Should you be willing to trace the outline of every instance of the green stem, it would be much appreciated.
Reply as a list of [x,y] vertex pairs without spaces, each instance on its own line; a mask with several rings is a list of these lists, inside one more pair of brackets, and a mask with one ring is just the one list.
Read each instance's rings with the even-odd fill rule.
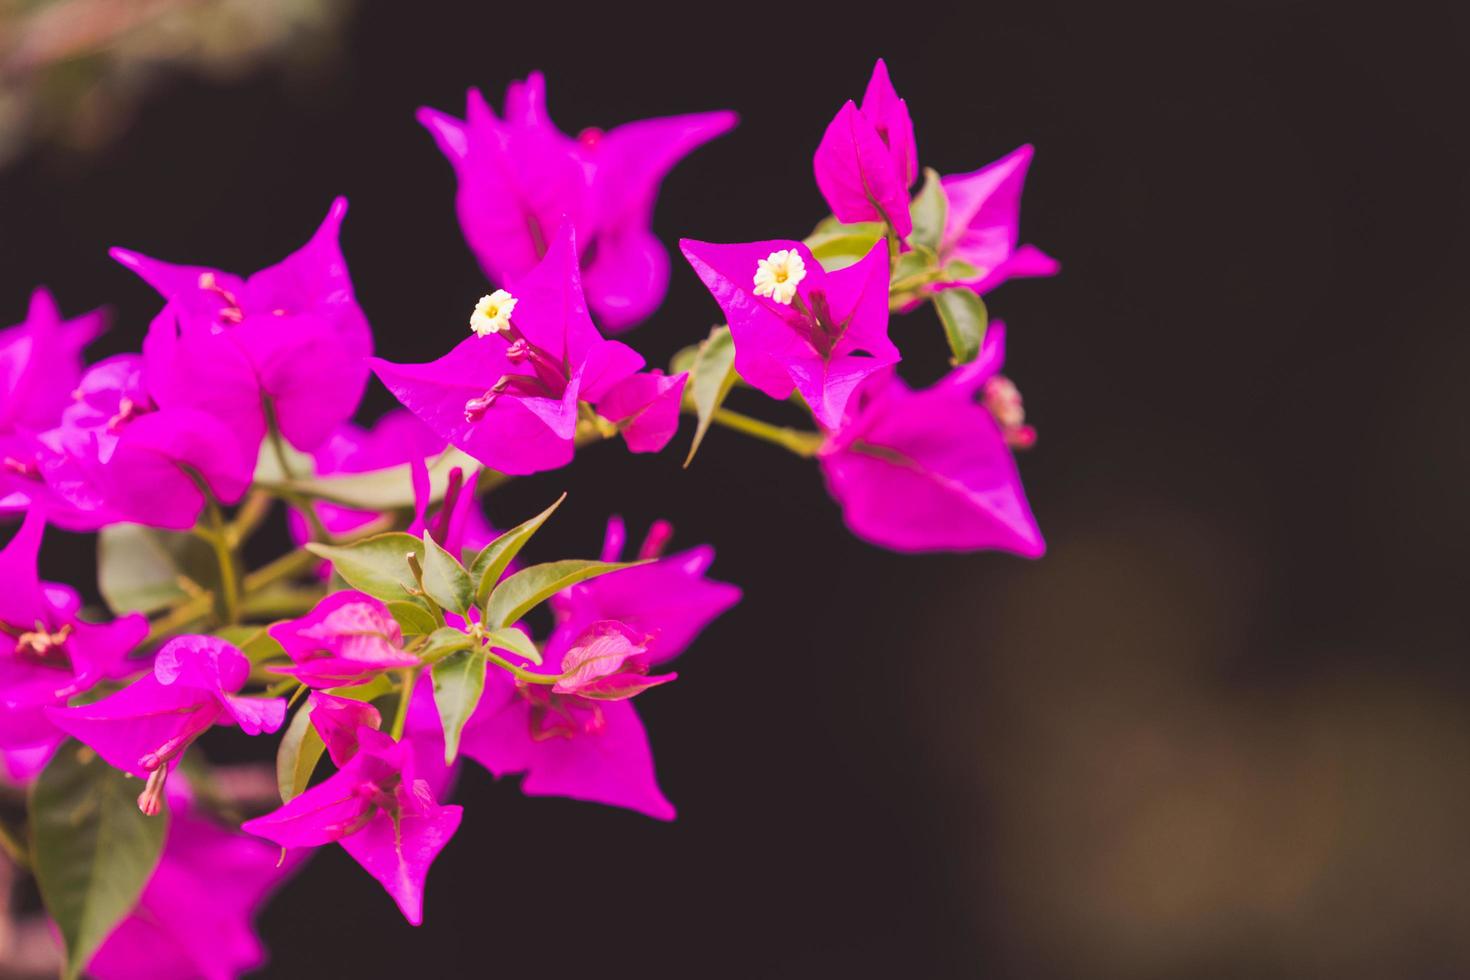
[[242,613],[248,620],[257,617],[275,618],[285,616],[298,616],[310,611],[323,598],[324,592],[321,588],[302,588],[300,589],[288,589],[245,595],[240,606]]
[[823,444],[823,438],[819,433],[778,426],[728,409],[717,408],[711,416],[713,422],[722,426],[774,444],[802,457],[813,457]]
[[204,619],[209,616],[215,605],[214,592],[203,592],[189,598],[152,623],[149,633],[144,642],[145,646],[165,638],[197,621]]
[[0,849],[14,864],[23,869],[30,869],[29,851],[22,843],[19,838],[11,828],[4,823],[0,821]]
[[220,597],[222,618],[227,625],[239,622],[240,598],[240,585],[239,574],[230,541],[230,534],[218,504],[211,494],[208,499],[207,511],[209,526],[208,531],[201,534],[214,551],[219,568],[221,584]]
[[488,650],[486,654],[487,663],[492,663],[504,669],[520,680],[530,683],[546,685],[552,685],[562,679],[562,674],[553,675],[530,672]]
[[396,741],[402,738],[411,699],[419,674],[419,668],[409,668],[402,672],[403,678],[399,701],[391,731],[392,736]]

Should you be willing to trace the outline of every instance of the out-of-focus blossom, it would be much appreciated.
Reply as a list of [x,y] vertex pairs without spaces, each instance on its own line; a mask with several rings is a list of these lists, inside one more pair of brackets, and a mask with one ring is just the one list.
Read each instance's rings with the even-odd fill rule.
[[457,806],[439,806],[428,783],[415,775],[416,754],[406,738],[400,742],[367,726],[358,729],[358,749],[339,771],[271,813],[244,823],[241,828],[287,848],[322,846],[336,841],[386,888],[410,923],[417,925],[422,921],[423,889],[429,866],[458,828],[463,810]]
[[102,680],[122,678],[144,666],[128,662],[127,655],[144,640],[148,627],[145,617],[133,614],[107,624],[88,623],[79,618],[80,598],[69,587],[40,581],[35,567],[45,523],[41,512],[32,510],[0,555],[0,753],[12,778],[28,779],[43,768],[63,735],[46,710],[92,688]]
[[912,230],[908,193],[918,174],[918,160],[912,123],[905,103],[894,90],[885,63],[880,59],[876,64],[860,108],[848,100],[829,125],[813,158],[817,185],[840,222],[882,221],[888,223],[900,238],[906,238]]
[[0,515],[40,508],[56,523],[69,528],[92,529],[97,522],[74,512],[75,508],[53,494],[42,472],[42,462],[51,453],[37,435],[57,425],[82,375],[82,350],[105,329],[106,317],[98,310],[71,320],[63,320],[49,291],[38,288],[32,295],[26,318],[19,324],[0,330]]
[[230,980],[264,965],[266,952],[252,926],[252,919],[266,899],[295,869],[298,862],[281,862],[278,848],[224,827],[193,806],[187,793],[171,790],[168,799],[172,811],[162,856],[133,911],[113,930],[91,960],[86,973],[99,980]]
[[[635,377],[645,360],[627,345],[601,338],[588,313],[582,287],[573,226],[564,222],[541,262],[518,282],[514,313],[504,329],[470,336],[443,357],[431,363],[399,365],[373,358],[373,369],[394,395],[441,437],[494,470],[516,475],[560,467],[572,459],[580,402],[598,406],[619,385]],[[648,426],[630,425],[629,447],[640,452],[662,438],[663,414],[653,410]],[[639,389],[614,405],[613,411],[625,410],[645,396]],[[644,408],[668,393],[663,388],[646,397]]]
[[320,228],[306,245],[277,264],[245,278],[211,268],[168,264],[121,248],[110,253],[164,295],[167,305],[150,327],[144,347],[150,392],[161,408],[180,406],[204,410],[229,424],[254,458],[271,414],[282,435],[294,446],[309,451],[323,443],[356,410],[366,382],[373,337],[357,303],[337,238],[348,202],[338,197]]
[[420,109],[419,118],[453,166],[458,180],[457,207],[461,229],[489,278],[519,297],[519,281],[543,259],[563,218],[574,224],[585,262],[588,299],[602,326],[614,332],[633,326],[656,309],[667,290],[669,263],[667,250],[649,231],[653,209],[663,177],[688,153],[731,128],[737,120],[732,112],[715,112],[642,120],[607,130],[587,129],[574,140],[561,132],[546,113],[544,76],[537,72],[508,87],[503,116],[496,115],[477,88],[469,91],[464,121],[430,108]]
[[95,749],[110,765],[147,781],[139,800],[139,808],[151,815],[160,810],[167,775],[177,764],[186,747],[215,724],[237,724],[248,736],[277,731],[284,719],[286,701],[282,698],[241,697],[236,694],[245,684],[251,667],[246,656],[228,642],[211,636],[179,636],[162,646],[155,657],[152,671],[116,693],[90,704],[67,708],[45,708],[46,717],[58,728]]
[[901,358],[888,336],[888,245],[880,239],[862,260],[841,270],[826,272],[803,243],[781,240],[733,244],[715,244],[682,239],[682,251],[727,316],[736,352],[735,367],[742,378],[767,395],[782,401],[798,390],[819,422],[828,429],[839,425],[850,394],[864,378]]
[[1000,367],[1004,354],[1004,325],[991,322],[978,359],[955,370],[932,387],[915,392],[895,376],[875,376],[852,400],[844,423],[831,437],[818,455],[831,493],[841,506],[848,524],[857,536],[897,551],[997,549],[1038,558],[1046,548],[1024,493],[1010,446],[992,413],[977,402],[977,395]]

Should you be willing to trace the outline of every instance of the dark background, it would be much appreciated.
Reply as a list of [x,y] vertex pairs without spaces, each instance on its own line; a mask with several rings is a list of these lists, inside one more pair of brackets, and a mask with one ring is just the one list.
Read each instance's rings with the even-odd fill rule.
[[[502,527],[572,493],[537,545],[541,558],[595,554],[607,513],[677,524],[676,544],[715,543],[717,577],[741,584],[746,598],[682,659],[679,683],[641,698],[663,786],[681,812],[674,825],[572,801],[527,798],[472,766],[460,778],[466,823],[430,875],[426,925],[416,932],[339,848],[325,848],[262,916],[274,977],[460,975],[1200,977],[1459,976],[1469,972],[1470,672],[1466,665],[1467,441],[1467,19],[1452,9],[1391,4],[1360,13],[1329,3],[891,5],[883,10],[759,4],[583,11],[548,4],[364,4],[345,21],[337,52],[306,72],[265,71],[228,85],[177,76],[156,89],[122,138],[90,156],[37,147],[0,174],[0,322],[17,322],[33,283],[52,285],[67,313],[111,303],[118,317],[101,353],[136,346],[157,299],[104,254],[110,244],[247,273],[304,242],[338,192],[352,199],[343,244],[383,356],[424,361],[448,348],[485,283],[454,222],[452,172],[412,116],[423,103],[458,112],[472,83],[492,96],[534,67],[547,72],[551,115],[567,131],[674,112],[736,108],[740,129],[695,154],[664,184],[655,230],[723,242],[804,234],[824,212],[809,156],[842,99],[860,96],[875,56],[884,55],[915,119],[922,164],[957,173],[1034,142],[1022,237],[1062,259],[1062,277],[1002,286],[990,307],[1012,327],[1009,366],[1042,437],[1021,467],[1051,552],[1035,564],[998,554],[898,557],[851,538],[810,463],[718,430],[687,473],[678,466],[688,434],[657,459],[599,446],[567,470],[514,482],[487,505]],[[667,304],[628,338],[656,364],[705,333],[719,311],[678,259]],[[938,324],[927,310],[893,322],[910,380],[927,384],[945,363]],[[53,538],[45,571],[77,583],[91,576],[87,539]],[[375,387],[368,417],[390,404]]]

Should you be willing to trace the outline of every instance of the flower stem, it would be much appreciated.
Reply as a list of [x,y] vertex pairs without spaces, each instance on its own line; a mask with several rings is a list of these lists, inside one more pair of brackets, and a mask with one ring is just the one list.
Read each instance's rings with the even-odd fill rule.
[[220,506],[211,494],[208,499],[207,508],[209,527],[201,536],[213,547],[219,568],[221,585],[220,594],[222,618],[227,625],[239,622],[240,600],[240,580],[231,543],[229,529],[224,520]]
[[30,865],[28,849],[23,845],[18,835],[8,826],[4,822],[0,822],[0,849],[14,864],[23,869],[29,869]]
[[408,668],[402,672],[402,684],[399,701],[391,731],[392,737],[396,740],[401,740],[404,730],[409,707],[414,689],[419,675],[419,668]]
[[713,422],[722,426],[777,445],[799,456],[813,457],[824,442],[820,433],[778,426],[723,408],[717,408],[711,416]]
[[145,646],[165,638],[191,624],[207,617],[215,605],[215,597],[213,592],[202,592],[189,598],[152,623],[148,634],[144,641]]
[[546,685],[554,684],[563,678],[562,674],[551,675],[527,671],[511,662],[492,652],[487,650],[486,657],[488,663],[492,663],[507,671],[520,680],[530,683]]

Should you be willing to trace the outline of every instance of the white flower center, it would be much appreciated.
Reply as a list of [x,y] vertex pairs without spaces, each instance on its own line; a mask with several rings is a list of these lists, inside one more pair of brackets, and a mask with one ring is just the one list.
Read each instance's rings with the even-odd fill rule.
[[754,277],[755,295],[768,297],[783,305],[790,305],[795,297],[798,285],[807,275],[804,261],[797,250],[777,250],[764,259],[758,260],[758,266]]
[[482,296],[476,304],[469,321],[470,330],[478,336],[482,337],[505,330],[509,325],[510,318],[517,303],[516,298],[504,289],[497,289],[494,293]]

